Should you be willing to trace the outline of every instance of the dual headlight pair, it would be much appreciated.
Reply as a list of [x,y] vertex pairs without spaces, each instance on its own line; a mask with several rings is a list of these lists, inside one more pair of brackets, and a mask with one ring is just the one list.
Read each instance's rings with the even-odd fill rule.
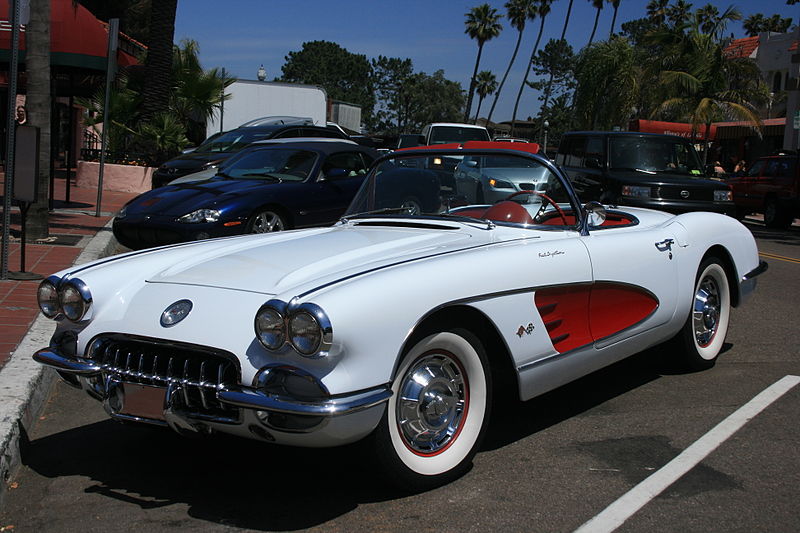
[[288,304],[279,300],[270,300],[260,308],[255,317],[254,325],[256,336],[261,344],[269,350],[274,351],[279,350],[288,344],[301,355],[308,357],[323,357],[327,355],[332,343],[332,329],[330,321],[322,309],[317,305],[310,303],[305,303],[297,305]]
[[51,276],[40,283],[37,293],[37,298],[40,309],[45,316],[51,319],[63,314],[67,319],[77,322],[84,318],[91,306],[92,297],[87,285],[81,280],[76,278],[63,281],[55,276]]

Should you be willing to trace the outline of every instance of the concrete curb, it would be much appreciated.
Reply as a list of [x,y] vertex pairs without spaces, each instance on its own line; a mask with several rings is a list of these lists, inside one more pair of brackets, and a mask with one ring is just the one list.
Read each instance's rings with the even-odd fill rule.
[[[37,350],[47,346],[55,329],[54,321],[39,315],[7,363],[0,371],[0,480],[7,482],[20,463],[20,441],[22,434],[28,430],[39,414],[56,376],[55,371],[45,368],[32,360],[32,354]],[[109,221],[89,242],[75,261],[75,266],[112,254],[116,245]],[[6,492],[5,487],[0,487],[0,505]]]

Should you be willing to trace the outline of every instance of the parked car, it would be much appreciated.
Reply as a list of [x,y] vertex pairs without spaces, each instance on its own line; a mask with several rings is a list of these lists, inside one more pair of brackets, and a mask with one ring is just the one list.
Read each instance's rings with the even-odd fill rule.
[[[464,198],[467,202],[475,204],[492,204],[507,198],[509,194],[523,190],[540,190],[547,185],[548,180],[552,178],[552,173],[544,166],[535,161],[500,155],[483,155],[481,156],[465,156],[457,165],[454,175],[455,179],[456,193]],[[523,147],[517,148],[534,153],[538,153],[539,145],[534,143],[525,143]]]
[[472,124],[458,123],[431,123],[423,127],[418,144],[427,145],[457,143],[461,143],[471,141],[491,141],[488,131],[485,127]]
[[168,161],[157,168],[152,177],[152,188],[158,188],[177,178],[206,169],[218,167],[220,163],[246,146],[256,141],[277,138],[316,137],[347,139],[349,138],[338,131],[324,127],[302,124],[291,124],[275,123],[261,124],[266,119],[256,119],[252,125],[240,127],[208,140],[191,152],[183,154]]
[[246,233],[270,232],[293,228],[331,224],[343,214],[365,177],[370,164],[378,156],[374,150],[360,146],[350,141],[330,141],[324,139],[317,141],[255,144],[231,158],[215,176],[209,179],[165,186],[139,195],[124,206],[113,220],[113,232],[118,241],[126,247],[137,249],[180,242]]
[[730,186],[718,180],[708,179],[696,151],[689,141],[678,136],[631,132],[568,132],[562,136],[556,160],[565,170],[581,198],[585,200],[597,200],[608,205],[626,205],[659,209],[675,213],[695,211],[711,211],[731,215],[735,213]]
[[781,154],[757,159],[743,176],[730,178],[726,181],[732,188],[737,217],[742,218],[748,214],[754,212],[763,214],[765,226],[773,228],[785,228],[791,225],[794,219],[800,217],[800,154]]
[[[764,269],[752,234],[735,219],[706,211],[678,215],[631,207],[608,209],[593,201],[582,206],[564,173],[548,159],[501,144],[466,143],[459,149],[398,151],[376,162],[343,219],[332,227],[195,242],[113,257],[61,271],[44,280],[38,290],[39,307],[57,323],[51,343],[34,354],[34,359],[59,371],[63,379],[99,400],[113,419],[169,427],[182,434],[199,435],[220,432],[291,446],[336,446],[363,439],[387,479],[413,489],[431,488],[465,473],[486,432],[496,395],[511,394],[525,401],[654,345],[670,341],[673,356],[692,369],[710,368],[722,351],[733,308],[744,304]],[[537,191],[516,191],[497,204],[450,208],[451,190],[434,187],[448,158],[500,156],[520,158],[514,168],[532,168],[531,183],[549,171],[547,186]],[[406,205],[409,181],[424,180],[418,207]]]

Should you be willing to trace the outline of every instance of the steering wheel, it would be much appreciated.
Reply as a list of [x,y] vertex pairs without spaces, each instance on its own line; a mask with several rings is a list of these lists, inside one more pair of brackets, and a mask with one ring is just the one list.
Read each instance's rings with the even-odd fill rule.
[[505,200],[507,201],[524,194],[531,194],[539,196],[543,199],[542,206],[534,219],[538,217],[540,213],[546,206],[545,201],[551,204],[557,212],[565,226],[569,225],[565,214],[558,204],[554,200],[544,193],[532,190],[522,190],[510,194]]

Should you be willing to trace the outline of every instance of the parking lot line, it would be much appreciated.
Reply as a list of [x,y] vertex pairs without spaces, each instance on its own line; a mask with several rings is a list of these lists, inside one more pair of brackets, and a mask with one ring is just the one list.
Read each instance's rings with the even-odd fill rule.
[[660,469],[641,482],[610,505],[604,510],[578,528],[575,533],[597,533],[613,531],[644,506],[695,466],[748,422],[800,382],[800,376],[787,375],[760,393],[721,422]]
[[779,260],[789,262],[800,264],[800,259],[793,258],[764,252],[760,252],[759,255],[766,258]]

